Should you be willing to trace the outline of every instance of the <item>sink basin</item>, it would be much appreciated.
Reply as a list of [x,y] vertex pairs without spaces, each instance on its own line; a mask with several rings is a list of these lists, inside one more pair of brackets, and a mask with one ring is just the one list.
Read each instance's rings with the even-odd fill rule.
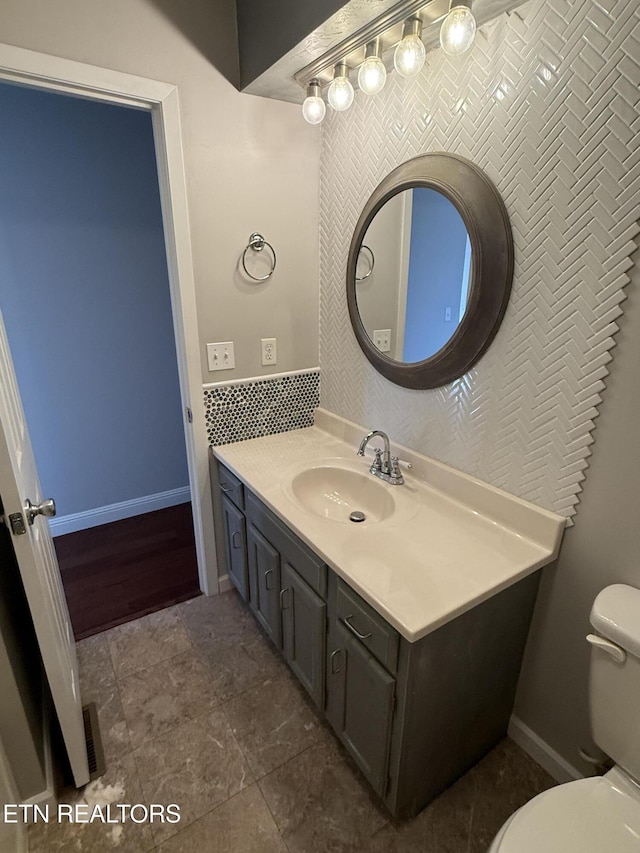
[[354,512],[364,513],[365,522],[378,522],[390,517],[395,511],[396,503],[390,492],[391,487],[369,474],[330,464],[324,464],[312,468],[306,469],[294,475],[290,482],[290,497],[306,509],[321,517],[338,521],[350,522],[350,514]]

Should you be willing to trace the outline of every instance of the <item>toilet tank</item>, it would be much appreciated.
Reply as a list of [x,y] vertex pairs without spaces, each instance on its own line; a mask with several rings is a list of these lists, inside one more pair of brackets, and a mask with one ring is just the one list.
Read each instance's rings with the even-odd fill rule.
[[[590,635],[589,639],[592,643],[590,679],[590,710],[593,738],[600,748],[617,764],[636,780],[640,780],[640,590],[624,584],[617,584],[604,588],[595,599],[590,617],[596,636]],[[602,638],[606,641],[598,645],[598,638]]]

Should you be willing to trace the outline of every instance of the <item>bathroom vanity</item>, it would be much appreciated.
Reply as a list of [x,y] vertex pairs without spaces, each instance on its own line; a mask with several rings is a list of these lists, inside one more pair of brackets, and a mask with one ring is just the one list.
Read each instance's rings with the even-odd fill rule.
[[[539,567],[555,558],[565,520],[404,449],[415,467],[403,486],[380,485],[387,498],[380,503],[375,492],[368,519],[359,525],[348,522],[348,503],[367,493],[370,461],[354,459],[359,427],[321,413],[318,419],[335,433],[315,427],[211,449],[211,468],[219,556],[236,588],[387,808],[398,819],[413,816],[505,736],[539,579]],[[345,485],[331,493],[323,480],[344,474]],[[460,498],[485,500],[485,518]],[[319,496],[295,489],[306,482],[319,483]],[[320,471],[324,479],[306,476],[308,471]]]

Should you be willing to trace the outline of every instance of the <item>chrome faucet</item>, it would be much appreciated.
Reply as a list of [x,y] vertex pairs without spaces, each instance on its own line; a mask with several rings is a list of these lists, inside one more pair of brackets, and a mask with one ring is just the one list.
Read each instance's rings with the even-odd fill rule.
[[379,430],[372,430],[362,439],[357,453],[360,457],[365,455],[365,449],[369,441],[375,437],[379,437],[383,439],[384,449],[375,448],[375,457],[369,472],[392,485],[400,485],[404,483],[404,479],[400,470],[398,457],[391,457],[390,444],[387,434]]

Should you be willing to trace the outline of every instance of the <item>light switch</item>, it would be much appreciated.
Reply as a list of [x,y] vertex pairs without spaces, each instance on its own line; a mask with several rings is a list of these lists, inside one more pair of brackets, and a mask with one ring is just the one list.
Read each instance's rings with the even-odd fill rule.
[[234,342],[220,342],[218,343],[208,343],[207,348],[208,368],[210,372],[221,370],[232,369],[235,367]]

